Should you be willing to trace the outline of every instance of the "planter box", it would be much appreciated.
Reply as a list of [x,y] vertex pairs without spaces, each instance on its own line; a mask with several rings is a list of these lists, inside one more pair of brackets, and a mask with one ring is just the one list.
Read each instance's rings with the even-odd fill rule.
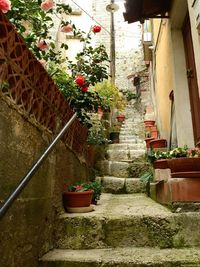
[[183,178],[200,178],[200,158],[186,158],[182,157],[184,158],[176,158],[168,160],[168,165],[171,170],[171,175],[172,177]]

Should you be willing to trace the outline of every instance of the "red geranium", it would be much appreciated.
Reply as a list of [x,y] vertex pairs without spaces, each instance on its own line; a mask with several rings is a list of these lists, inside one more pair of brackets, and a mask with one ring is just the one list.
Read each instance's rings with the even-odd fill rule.
[[85,80],[83,76],[82,75],[78,75],[75,80],[76,84],[80,85],[78,86],[83,86],[85,84]]
[[94,27],[93,25],[92,31],[95,33],[97,33],[101,31],[101,26],[97,25],[95,25]]
[[87,92],[88,90],[88,88],[86,87],[82,87],[79,89],[83,92]]

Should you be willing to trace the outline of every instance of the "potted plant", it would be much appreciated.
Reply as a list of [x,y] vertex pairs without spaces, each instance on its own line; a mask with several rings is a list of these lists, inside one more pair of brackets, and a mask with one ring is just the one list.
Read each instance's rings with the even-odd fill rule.
[[197,148],[189,149],[185,146],[184,148],[177,148],[171,151],[172,160],[168,161],[168,165],[171,170],[171,176],[174,178],[178,177],[187,178],[187,177],[192,178],[196,178],[200,177],[200,148]]
[[114,124],[113,125],[113,126],[109,128],[109,137],[112,143],[119,143],[119,137],[121,126],[122,125],[118,123],[118,124],[116,123]]
[[170,159],[171,158],[170,151],[154,151],[152,149],[148,155],[148,158],[153,165],[154,169],[164,169],[169,168],[168,165],[168,159]]
[[124,114],[120,114],[116,117],[118,122],[123,122],[125,119],[125,115]]
[[160,138],[162,139],[157,138],[159,139],[154,139],[149,142],[149,145],[151,149],[160,148],[166,148],[167,146],[167,140],[165,139]]
[[71,212],[83,212],[92,211],[94,207],[90,205],[93,204],[97,204],[97,202],[100,198],[101,192],[101,184],[97,182],[90,182],[88,183],[78,183],[74,185],[70,185],[67,190],[63,192],[63,205],[66,211]]

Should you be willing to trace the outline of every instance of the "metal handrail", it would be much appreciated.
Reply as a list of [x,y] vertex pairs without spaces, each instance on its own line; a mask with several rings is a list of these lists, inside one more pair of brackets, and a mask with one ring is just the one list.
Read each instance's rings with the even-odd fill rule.
[[6,199],[3,203],[0,208],[0,219],[3,217],[9,208],[25,187],[31,179],[34,174],[38,169],[44,160],[46,158],[53,148],[61,138],[72,123],[73,123],[77,116],[77,113],[75,113],[67,123],[56,137],[36,162],[27,173],[21,180],[16,188]]

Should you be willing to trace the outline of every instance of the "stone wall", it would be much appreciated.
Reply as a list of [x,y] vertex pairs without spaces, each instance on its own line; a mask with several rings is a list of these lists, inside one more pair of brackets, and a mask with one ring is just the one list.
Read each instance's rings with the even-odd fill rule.
[[[86,164],[80,161],[76,155],[63,143],[59,142],[44,163],[33,177],[31,181],[4,217],[0,220],[0,266],[5,267],[37,267],[37,261],[40,256],[53,247],[54,241],[54,234],[57,228],[56,219],[59,213],[63,211],[62,204],[62,192],[67,184],[86,179],[88,172]],[[34,126],[31,122],[26,119],[3,98],[0,98],[0,195],[0,202],[13,190],[20,180],[27,172],[36,160],[47,147],[52,137],[48,132],[39,127]]]
[[[123,11],[123,2],[117,2],[119,9],[114,14],[115,39],[116,57],[116,84],[120,90],[132,90],[133,86],[131,82],[127,79],[127,76],[135,72],[140,71],[144,68],[143,54],[141,40],[142,35],[141,30],[141,24],[137,23],[128,24],[127,22],[124,22]],[[106,10],[106,6],[111,2],[108,0],[102,0],[100,1],[93,1],[93,11],[94,17],[103,27],[102,32],[95,37],[96,43],[102,43],[106,46],[108,54],[110,51],[110,23],[111,17],[110,13]]]

